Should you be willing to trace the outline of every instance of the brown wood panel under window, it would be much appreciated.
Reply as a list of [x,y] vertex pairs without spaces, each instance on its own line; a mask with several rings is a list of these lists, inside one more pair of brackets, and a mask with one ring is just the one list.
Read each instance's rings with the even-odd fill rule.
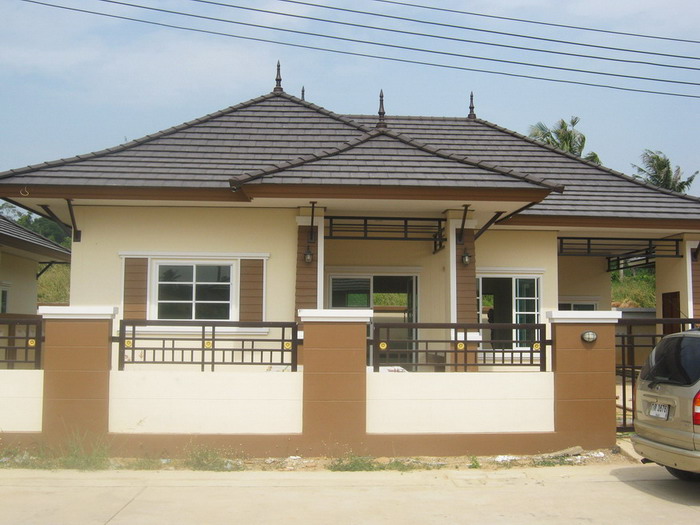
[[240,307],[239,320],[242,322],[254,322],[263,321],[263,291],[264,269],[264,261],[260,259],[242,259],[240,262]]
[[124,319],[147,319],[147,313],[148,266],[148,258],[126,258],[124,268],[124,295],[123,299],[124,307]]

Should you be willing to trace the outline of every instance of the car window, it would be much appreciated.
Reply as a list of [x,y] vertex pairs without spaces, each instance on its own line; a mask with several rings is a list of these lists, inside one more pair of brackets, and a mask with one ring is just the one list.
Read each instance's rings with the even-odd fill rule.
[[682,385],[690,385],[700,380],[700,337],[667,337],[661,341],[651,353],[640,374],[640,379],[652,381],[666,381]]

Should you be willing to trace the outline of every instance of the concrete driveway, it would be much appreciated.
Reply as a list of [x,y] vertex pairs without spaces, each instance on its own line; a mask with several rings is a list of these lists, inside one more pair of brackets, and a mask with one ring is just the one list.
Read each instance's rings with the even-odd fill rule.
[[329,525],[416,524],[567,524],[571,523],[620,524],[700,523],[700,484],[688,484],[674,479],[659,466],[614,464],[567,467],[519,468],[496,470],[346,473],[320,472],[266,472],[112,471],[88,472],[60,471],[0,470],[0,525],[120,525],[317,524]]

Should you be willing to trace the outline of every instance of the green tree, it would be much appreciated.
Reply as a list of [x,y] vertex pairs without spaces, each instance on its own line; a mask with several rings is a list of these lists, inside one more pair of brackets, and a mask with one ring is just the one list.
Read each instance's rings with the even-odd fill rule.
[[581,119],[572,115],[568,123],[562,118],[551,128],[540,122],[529,128],[529,137],[574,155],[590,162],[597,164],[602,164],[596,152],[589,152],[585,155],[582,154],[585,147],[586,139],[585,135],[574,128]]
[[686,193],[698,172],[697,171],[687,179],[683,181],[683,173],[678,165],[673,171],[670,159],[663,152],[645,149],[641,156],[641,162],[642,166],[632,164],[639,174],[636,177],[652,185],[679,193]]
[[42,236],[52,241],[65,247],[70,248],[71,244],[71,238],[57,223],[50,219],[28,213],[20,217],[16,220],[17,224]]

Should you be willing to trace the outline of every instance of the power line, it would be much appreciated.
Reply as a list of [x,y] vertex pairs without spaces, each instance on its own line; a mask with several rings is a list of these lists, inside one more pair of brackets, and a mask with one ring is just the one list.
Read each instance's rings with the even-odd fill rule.
[[685,70],[700,71],[700,68],[694,67],[637,60],[608,57],[528,47],[460,38],[456,37],[381,27],[349,22],[275,11],[270,10],[237,5],[210,0],[188,0],[193,2],[254,12],[270,14],[299,19],[315,21],[332,24],[365,29],[444,40],[463,43],[468,43],[496,47],[542,53],[615,62],[645,65]]
[[466,15],[524,23],[571,29],[609,34],[659,40],[696,44],[700,44],[700,41],[673,37],[660,36],[618,31],[587,27],[547,22],[501,16],[451,9],[423,5],[392,0],[370,0],[381,3],[399,5],[443,12]]
[[348,51],[261,38],[253,37],[176,25],[101,12],[53,4],[36,0],[20,0],[28,3],[70,11],[141,23],[161,27],[199,33],[273,44],[351,56],[376,59],[380,60],[455,70],[475,72],[565,84],[611,89],[621,91],[641,93],[686,98],[700,99],[700,95],[696,95],[610,85],[571,80],[559,79],[530,75],[489,70],[437,63]]
[[398,20],[449,28],[488,33],[500,35],[541,41],[608,50],[650,55],[693,60],[700,60],[700,57],[670,54],[651,51],[646,51],[623,48],[563,40],[506,32],[457,25],[423,20],[412,18],[371,12],[333,6],[329,6],[298,0],[276,0],[282,2],[308,6],[331,10]]
[[200,19],[210,21],[226,23],[302,35],[380,47],[386,47],[399,50],[424,53],[459,58],[463,58],[523,66],[586,74],[619,78],[695,86],[700,86],[700,83],[662,78],[658,78],[635,75],[588,70],[584,69],[533,63],[521,61],[502,59],[420,48],[395,44],[383,43],[360,39],[278,27],[239,21],[147,6],[116,0],[96,0],[101,2],[157,12]]

